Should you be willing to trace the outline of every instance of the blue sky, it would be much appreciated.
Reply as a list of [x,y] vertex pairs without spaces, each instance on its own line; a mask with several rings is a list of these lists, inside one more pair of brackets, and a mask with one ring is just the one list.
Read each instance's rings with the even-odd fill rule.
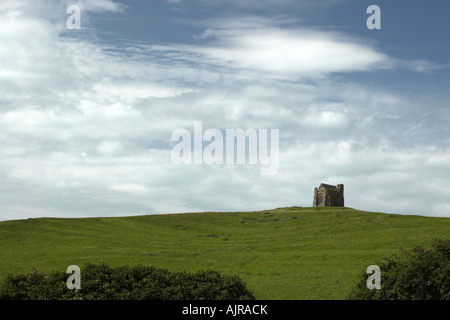
[[237,1],[152,1],[122,2],[124,12],[108,15],[102,12],[94,14],[90,21],[99,39],[117,44],[116,38],[152,44],[180,43],[195,45],[201,42],[194,36],[201,34],[207,26],[207,20],[220,19],[245,20],[247,16],[258,17],[265,17],[286,25],[287,28],[307,28],[340,32],[366,40],[391,57],[413,61],[427,61],[444,72],[433,72],[432,65],[427,73],[415,73],[410,70],[397,70],[394,77],[391,72],[378,72],[353,74],[349,76],[360,81],[365,81],[373,85],[409,93],[413,85],[415,94],[421,93],[449,95],[445,81],[432,81],[439,79],[446,80],[449,51],[449,36],[446,31],[450,26],[446,15],[450,6],[448,1],[435,1],[431,2],[412,0],[380,1],[376,3],[383,9],[381,30],[369,30],[366,26],[366,19],[370,16],[364,12],[372,1],[343,1],[275,1],[245,1],[241,4]]
[[[361,1],[357,0],[295,1],[182,1],[31,1],[7,0],[0,3],[0,84],[2,91],[0,102],[0,220],[48,216],[69,217],[134,215],[196,211],[235,211],[260,210],[288,206],[312,206],[313,187],[322,183],[345,184],[346,206],[364,210],[450,217],[450,191],[443,187],[450,181],[450,76],[449,1]],[[179,128],[193,131],[194,121],[202,121],[204,129],[279,129],[279,170],[273,176],[260,175],[260,165],[203,165],[176,164],[171,161],[171,133]],[[81,9],[81,29],[66,29],[66,8],[74,3]],[[381,30],[368,30],[366,8],[373,3],[381,8]]]
[[[374,1],[339,1],[260,1],[245,1],[239,5],[239,1],[182,1],[178,2],[154,1],[122,2],[125,6],[123,12],[112,15],[97,13],[91,18],[92,26],[102,40],[114,42],[118,38],[153,44],[179,43],[195,45],[200,42],[194,36],[202,33],[207,25],[207,19],[223,19],[244,20],[248,16],[266,17],[285,24],[287,28],[309,28],[330,31],[342,32],[369,42],[391,57],[407,60],[423,60],[434,64],[437,69],[448,67],[449,45],[448,31],[450,26],[447,15],[450,8],[450,2],[443,0],[432,1],[414,0],[379,1],[375,3],[382,8],[382,30],[369,30],[366,26],[366,20],[370,15],[365,12],[367,7]],[[355,79],[401,92],[409,92],[414,85],[414,93],[449,95],[445,81],[448,72],[433,72],[430,64],[430,72],[417,74],[408,70],[396,70],[395,77],[389,72],[351,75]]]

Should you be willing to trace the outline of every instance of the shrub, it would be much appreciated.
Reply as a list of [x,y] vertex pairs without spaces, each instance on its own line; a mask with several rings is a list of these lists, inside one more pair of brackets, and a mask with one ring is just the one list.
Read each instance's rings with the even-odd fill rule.
[[434,240],[430,249],[426,249],[420,246],[408,251],[402,250],[400,255],[395,255],[391,258],[385,260],[378,264],[381,271],[381,289],[376,289],[368,290],[366,283],[368,276],[364,269],[359,277],[359,280],[348,297],[348,299],[367,300],[450,300],[450,239],[447,240]]
[[0,299],[12,299],[63,300],[72,299],[95,300],[199,300],[203,299],[214,300],[253,300],[254,296],[246,287],[245,283],[237,276],[221,275],[218,271],[210,270],[195,273],[177,272],[170,272],[166,269],[139,265],[134,267],[124,266],[113,268],[104,263],[98,264],[86,264],[81,271],[81,288],[77,290],[69,290],[66,285],[67,278],[71,275],[64,272],[53,272],[49,274],[39,273],[35,270],[31,274],[8,275],[0,285]]

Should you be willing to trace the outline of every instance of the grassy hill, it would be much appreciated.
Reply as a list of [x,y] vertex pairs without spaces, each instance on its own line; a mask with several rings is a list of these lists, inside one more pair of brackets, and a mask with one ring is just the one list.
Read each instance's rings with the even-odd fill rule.
[[0,222],[0,275],[2,279],[9,273],[30,272],[34,267],[39,271],[66,270],[67,266],[75,264],[81,267],[87,262],[96,263],[102,261],[114,266],[125,265],[150,265],[168,268],[170,271],[215,269],[225,274],[236,274],[242,278],[258,299],[344,299],[360,270],[399,251],[399,247],[410,249],[418,245],[429,246],[433,238],[450,238],[450,219],[377,213],[331,207],[321,208],[304,208],[292,207],[256,212],[230,213],[194,213],[105,218],[43,218]]

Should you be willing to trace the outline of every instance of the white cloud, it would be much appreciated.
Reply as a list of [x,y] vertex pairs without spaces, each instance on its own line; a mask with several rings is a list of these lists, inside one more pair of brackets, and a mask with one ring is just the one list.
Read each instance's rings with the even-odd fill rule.
[[389,60],[387,56],[368,46],[344,37],[340,34],[310,30],[285,30],[277,28],[266,28],[255,29],[251,28],[246,30],[239,29],[223,31],[219,30],[212,32],[217,39],[212,45],[204,49],[198,50],[211,59],[238,69],[253,69],[277,75],[279,74],[302,77],[316,77],[335,72],[367,71],[373,69],[383,68]]
[[113,141],[103,140],[105,141],[100,142],[97,147],[97,152],[101,154],[108,155],[115,154],[123,150],[122,142],[118,141]]
[[145,185],[139,184],[130,183],[126,183],[124,184],[119,184],[111,186],[111,189],[115,191],[127,193],[142,195],[146,195],[148,192],[148,190]]
[[65,1],[69,6],[69,2],[71,5],[74,4],[80,6],[81,11],[82,10],[94,12],[123,12],[125,7],[124,5],[118,2],[115,2],[111,0],[98,0],[94,1],[84,0],[65,0]]

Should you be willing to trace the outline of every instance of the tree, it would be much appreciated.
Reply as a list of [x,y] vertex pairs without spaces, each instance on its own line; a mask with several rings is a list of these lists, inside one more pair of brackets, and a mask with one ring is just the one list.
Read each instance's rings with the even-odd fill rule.
[[391,257],[383,260],[379,265],[381,272],[381,289],[368,289],[366,281],[369,275],[364,271],[360,274],[359,279],[347,298],[359,300],[450,300],[450,239],[442,240],[433,240],[430,250],[419,246],[411,250],[401,250],[400,254]]

